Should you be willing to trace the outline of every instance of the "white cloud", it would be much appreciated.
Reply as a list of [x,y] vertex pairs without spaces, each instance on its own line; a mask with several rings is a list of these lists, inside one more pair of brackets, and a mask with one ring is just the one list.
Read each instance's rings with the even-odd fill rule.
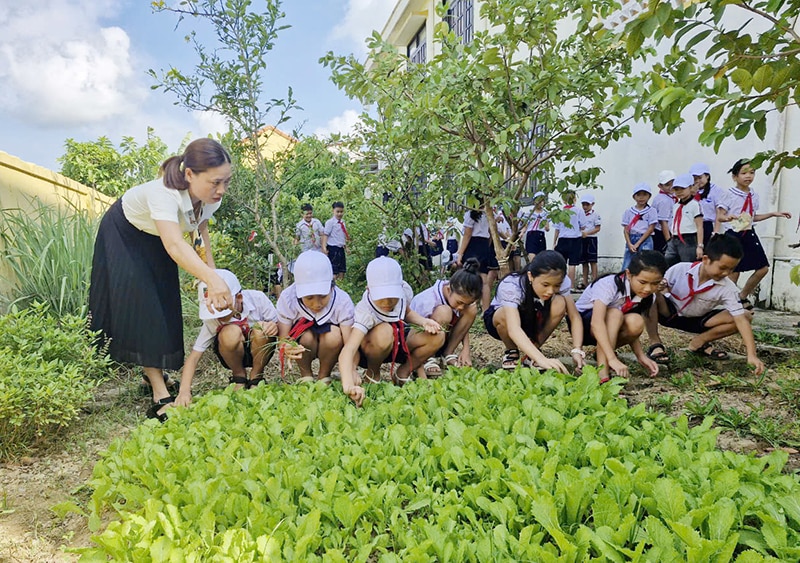
[[395,5],[395,1],[385,0],[348,0],[344,18],[333,28],[332,35],[333,39],[346,39],[358,47],[358,54],[366,54],[365,40],[374,30],[381,31],[387,22]]
[[0,37],[0,109],[32,124],[53,127],[89,124],[127,113],[135,109],[147,95],[147,88],[137,80],[132,59],[129,35],[119,27],[103,27],[100,22],[120,8],[115,0],[35,0],[0,9],[0,17],[3,33]]
[[341,115],[331,118],[324,126],[316,128],[313,134],[320,138],[326,138],[333,134],[338,133],[345,135],[355,132],[355,128],[360,123],[359,112],[349,109],[344,111]]

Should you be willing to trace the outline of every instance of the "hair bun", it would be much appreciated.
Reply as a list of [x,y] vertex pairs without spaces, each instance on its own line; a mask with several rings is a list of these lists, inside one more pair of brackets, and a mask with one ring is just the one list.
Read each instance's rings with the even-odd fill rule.
[[470,257],[464,261],[463,266],[464,270],[470,273],[479,273],[480,267],[480,263],[478,259],[474,257]]

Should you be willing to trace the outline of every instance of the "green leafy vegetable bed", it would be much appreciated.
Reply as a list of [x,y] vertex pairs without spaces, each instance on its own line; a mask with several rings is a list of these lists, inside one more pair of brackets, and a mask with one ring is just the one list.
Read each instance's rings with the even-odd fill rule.
[[321,386],[263,386],[248,392],[227,391],[202,397],[191,409],[176,410],[164,426],[146,423],[124,442],[116,442],[94,471],[93,525],[111,508],[113,520],[95,540],[99,547],[84,552],[84,559],[200,561],[214,560],[365,561],[732,561],[799,560],[800,551],[800,484],[796,477],[780,473],[787,457],[779,452],[760,459],[717,450],[710,419],[698,427],[646,411],[642,405],[629,410],[615,383],[599,386],[593,372],[578,379],[551,373],[540,376],[529,371],[487,373],[464,369],[432,382],[415,383],[400,389],[386,385],[371,388],[364,409],[357,409],[337,390]]

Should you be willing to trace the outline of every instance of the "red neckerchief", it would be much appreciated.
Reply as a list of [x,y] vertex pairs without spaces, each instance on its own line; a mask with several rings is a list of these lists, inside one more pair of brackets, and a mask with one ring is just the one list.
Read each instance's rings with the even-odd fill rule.
[[[403,319],[398,321],[390,323],[393,331],[393,338],[392,361],[390,370],[390,374],[394,375],[395,367],[395,363],[399,349],[402,349],[410,363],[412,359],[405,338],[405,327]],[[411,366],[411,370],[413,370],[413,363]]]
[[754,207],[752,199],[752,192],[748,192],[746,196],[740,213],[749,213],[752,217],[754,214]]
[[[625,295],[625,300],[621,308],[622,313],[625,314],[635,307],[638,303],[633,301],[630,295]],[[623,288],[625,285],[625,275],[623,272],[619,277],[623,284]]]
[[242,333],[247,340],[249,336],[251,328],[247,320],[248,319],[235,319],[237,320],[232,320],[226,323],[221,324],[217,326],[216,331],[217,334],[226,326],[231,324],[236,325],[241,329]]
[[[532,226],[529,230],[534,231],[538,229],[541,222],[542,217],[541,214],[537,214],[535,221]],[[534,213],[538,213],[535,211],[534,209]]]
[[342,230],[345,236],[346,241],[349,242],[350,240],[350,236],[345,226],[345,225],[341,219],[338,219],[338,223]]
[[[708,291],[714,287],[714,283],[696,291],[694,287],[694,276],[687,270],[689,292],[686,296],[682,297],[677,296],[673,291],[672,296],[679,301],[686,301],[679,310],[680,313],[689,305],[695,296]],[[690,269],[694,267],[701,262],[694,262]]]
[[668,196],[673,202],[673,203],[677,202],[677,197],[673,194],[662,190],[661,193]]
[[700,192],[697,192],[694,196],[694,200],[699,201],[703,200],[702,199],[702,196]]
[[680,229],[683,211],[686,204],[688,204],[691,198],[686,203],[678,202],[679,206],[677,210],[673,219],[673,227],[672,229],[673,233],[677,233],[678,238],[681,243],[685,243]]
[[[293,326],[290,330],[288,337],[289,338],[297,341],[303,333],[314,325],[316,321],[301,317]],[[283,381],[285,378],[285,353],[284,348],[282,345],[279,350],[280,374]]]
[[310,240],[313,244],[316,244],[316,239],[314,231],[312,227],[313,225],[313,218],[311,222],[307,222],[303,219],[304,223],[308,229],[309,230]]
[[[636,212],[636,214],[632,219],[630,223],[625,228],[626,232],[630,233],[632,228],[637,222],[643,218],[643,215],[646,210],[646,209],[641,212]],[[635,208],[630,208],[633,209]]]

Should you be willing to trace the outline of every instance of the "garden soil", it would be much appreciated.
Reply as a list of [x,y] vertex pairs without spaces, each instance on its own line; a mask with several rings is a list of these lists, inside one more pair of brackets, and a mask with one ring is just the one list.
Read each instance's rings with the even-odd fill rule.
[[[89,545],[91,536],[85,517],[75,512],[52,509],[63,503],[85,504],[92,493],[86,484],[101,453],[114,438],[125,436],[140,418],[113,415],[114,409],[134,409],[141,418],[148,405],[147,399],[121,400],[138,390],[138,379],[131,377],[126,380],[113,380],[102,387],[94,403],[86,408],[82,419],[70,433],[52,438],[25,456],[0,466],[0,563],[75,561],[78,556],[64,549]],[[634,369],[622,393],[631,405],[642,403],[671,415],[693,414],[692,422],[699,423],[698,398],[716,398],[720,409],[746,415],[756,409],[763,419],[785,417],[791,397],[774,392],[787,377],[800,379],[800,373],[794,373],[795,362],[796,346],[784,344],[787,339],[797,342],[797,323],[800,316],[758,309],[753,326],[771,342],[759,345],[761,356],[769,368],[765,377],[757,379],[746,367],[741,342],[737,336],[724,340],[721,347],[734,355],[730,361],[711,364],[685,355],[686,335],[665,329],[662,335],[673,357],[670,365],[652,380],[640,369]],[[498,368],[503,350],[502,344],[482,332],[473,332],[471,336],[474,366]],[[742,453],[762,454],[772,449],[770,441],[725,429],[718,439],[719,447]],[[206,368],[196,379],[195,396],[226,384],[226,374],[205,356],[200,368]],[[544,347],[545,355],[561,357],[566,365],[572,345],[564,327]],[[800,455],[795,449],[785,448],[789,453],[788,471],[800,471]],[[87,436],[93,426],[89,420],[104,416],[98,436]],[[273,359],[269,375],[279,381],[277,362]],[[635,363],[632,355],[623,354],[630,366]]]

